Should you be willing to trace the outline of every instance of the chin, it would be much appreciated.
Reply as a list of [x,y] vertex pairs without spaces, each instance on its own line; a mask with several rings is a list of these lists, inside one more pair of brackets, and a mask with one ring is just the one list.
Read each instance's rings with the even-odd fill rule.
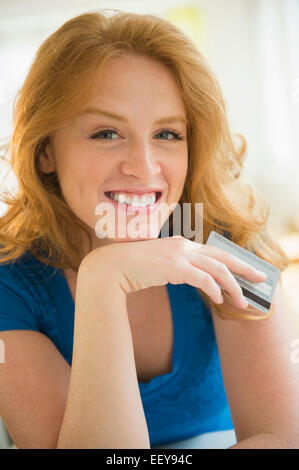
[[121,237],[121,238],[105,236],[106,237],[98,237],[99,240],[104,243],[112,243],[129,242],[150,240],[159,238],[159,236],[160,230],[154,233],[150,233],[149,232],[147,236],[133,236]]

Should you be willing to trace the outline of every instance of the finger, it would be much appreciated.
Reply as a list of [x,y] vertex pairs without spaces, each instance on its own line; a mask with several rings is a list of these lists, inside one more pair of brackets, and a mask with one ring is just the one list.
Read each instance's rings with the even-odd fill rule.
[[252,282],[256,283],[265,281],[266,277],[266,274],[262,273],[249,264],[241,260],[235,256],[217,247],[204,245],[199,245],[197,250],[206,255],[211,256],[219,261],[223,263],[228,267],[230,271],[242,276]]
[[234,304],[240,308],[244,308],[249,304],[243,295],[242,289],[228,268],[225,264],[209,256],[204,255],[193,252],[192,255],[193,256],[189,255],[190,263],[195,266],[208,273],[218,282],[223,289],[228,292]]
[[211,297],[212,301],[218,304],[223,302],[223,299],[220,288],[215,281],[211,275],[204,271],[202,271],[186,262],[184,265],[186,282],[191,285],[200,288],[204,292],[210,297]]

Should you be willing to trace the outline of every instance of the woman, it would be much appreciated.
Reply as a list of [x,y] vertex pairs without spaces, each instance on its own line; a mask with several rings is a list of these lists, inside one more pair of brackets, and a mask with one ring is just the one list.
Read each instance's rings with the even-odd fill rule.
[[[292,334],[279,287],[275,295],[276,310],[265,318],[249,307],[232,273],[239,273],[252,282],[261,282],[265,278],[248,265],[220,250],[204,245],[211,230],[229,234],[235,242],[282,269],[286,266],[285,256],[265,232],[268,210],[241,176],[245,142],[238,148],[229,131],[223,100],[216,80],[198,50],[175,26],[154,16],[118,12],[108,17],[103,12],[83,14],[66,22],[41,45],[16,102],[13,133],[10,145],[11,163],[20,185],[18,194],[4,201],[11,206],[1,221],[1,338],[5,345],[6,364],[0,367],[0,412],[17,448],[144,448],[191,437],[204,432],[235,428],[238,442],[233,448],[260,447],[292,447],[298,444],[299,432],[295,398],[298,384],[297,373],[288,359]],[[147,216],[164,203],[168,207],[186,202],[197,203],[204,203],[203,243],[197,243],[182,236],[160,237],[161,227],[174,214],[163,212],[158,224],[151,228]],[[125,221],[117,218],[116,226],[124,235],[105,234],[105,227],[98,224],[98,213],[104,205],[127,217]],[[134,238],[129,228],[134,213],[128,207],[131,201],[151,207],[139,211],[139,223],[155,233]],[[222,298],[220,285],[226,293]]]

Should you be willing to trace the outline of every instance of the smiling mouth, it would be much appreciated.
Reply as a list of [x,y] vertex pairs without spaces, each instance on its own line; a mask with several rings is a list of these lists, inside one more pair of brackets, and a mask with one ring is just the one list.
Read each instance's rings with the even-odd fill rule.
[[[155,193],[156,197],[156,199],[154,203],[155,204],[159,202],[162,196],[162,192],[159,191]],[[111,195],[109,191],[108,192],[104,192],[105,196],[109,198],[111,200],[115,202],[120,204],[120,202],[111,197]],[[130,203],[128,204],[125,201],[123,204],[131,205]]]

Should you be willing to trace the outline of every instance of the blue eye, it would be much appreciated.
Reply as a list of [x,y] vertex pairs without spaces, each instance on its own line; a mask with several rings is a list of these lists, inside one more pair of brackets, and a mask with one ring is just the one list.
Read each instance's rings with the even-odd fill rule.
[[[111,129],[106,129],[101,131],[100,131],[90,136],[91,139],[108,140],[115,140],[115,138],[108,138],[108,139],[102,136],[112,135],[110,134],[118,134],[117,132]],[[162,139],[163,140],[174,140],[174,139],[178,140],[184,140],[182,136],[176,132],[175,131],[171,131],[165,130],[166,131],[162,131],[155,135],[164,134],[172,135],[175,138],[173,139]]]
[[[157,135],[166,134],[171,135],[177,140],[183,140],[183,137],[176,132],[175,131],[171,131],[165,130],[166,131],[162,131],[157,134]],[[165,140],[174,140],[172,139],[168,139],[168,138]],[[166,139],[161,139],[164,140]]]
[[117,134],[117,132],[109,129],[105,129],[107,130],[100,131],[96,133],[95,134],[90,136],[91,139],[95,139],[108,140],[113,140],[111,139],[103,139],[102,136],[106,134]]

